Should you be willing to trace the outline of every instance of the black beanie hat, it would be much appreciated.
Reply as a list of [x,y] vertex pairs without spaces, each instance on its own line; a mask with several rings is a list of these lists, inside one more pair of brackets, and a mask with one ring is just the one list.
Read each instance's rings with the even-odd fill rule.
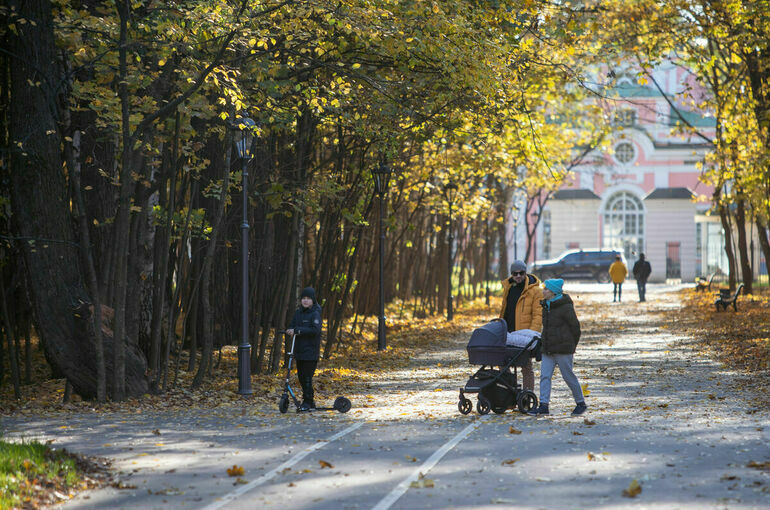
[[312,299],[313,303],[316,303],[316,298],[314,289],[311,287],[307,287],[303,289],[301,293],[300,298],[308,297]]

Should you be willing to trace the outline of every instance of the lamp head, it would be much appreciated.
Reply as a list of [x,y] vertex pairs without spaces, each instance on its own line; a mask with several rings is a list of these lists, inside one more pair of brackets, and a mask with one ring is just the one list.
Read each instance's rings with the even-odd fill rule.
[[391,166],[384,163],[382,163],[372,170],[372,173],[374,181],[375,191],[379,194],[383,194],[387,191],[389,183],[389,179],[392,172]]
[[244,159],[251,159],[251,148],[254,138],[254,129],[256,126],[255,122],[250,117],[238,117],[232,122],[231,127],[234,131],[234,141],[239,158]]
[[444,191],[447,199],[450,204],[454,203],[457,194],[458,186],[454,182],[450,181],[446,184]]

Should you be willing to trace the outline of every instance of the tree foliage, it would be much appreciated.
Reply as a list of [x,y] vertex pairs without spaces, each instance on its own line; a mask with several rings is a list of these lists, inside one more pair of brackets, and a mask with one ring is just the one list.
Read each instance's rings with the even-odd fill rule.
[[[21,267],[27,280],[13,280],[13,315],[31,308],[36,328],[54,367],[84,396],[116,399],[173,385],[179,370],[197,370],[196,384],[204,384],[217,347],[237,342],[240,335],[242,161],[232,149],[238,116],[254,119],[252,158],[247,161],[250,341],[252,345],[252,371],[275,371],[283,360],[281,337],[301,286],[314,285],[324,303],[325,355],[354,331],[358,319],[375,311],[377,292],[377,201],[370,170],[385,163],[394,169],[386,199],[386,293],[389,300],[400,299],[412,314],[441,313],[449,291],[447,273],[464,286],[462,296],[476,294],[495,266],[506,268],[504,221],[515,191],[528,197],[526,218],[537,218],[550,194],[560,186],[589,150],[601,146],[610,128],[591,77],[614,59],[637,57],[642,70],[670,57],[694,69],[711,93],[693,105],[719,113],[721,132],[706,177],[726,187],[719,200],[736,200],[740,196],[757,220],[768,225],[767,2],[388,1],[209,0],[171,3],[156,0],[13,1],[0,10],[4,19],[1,87],[4,178],[9,181],[13,206],[5,210],[12,234],[4,238],[5,281]],[[36,266],[76,282],[57,286],[28,277]],[[459,185],[458,199],[449,205],[444,190],[449,182]],[[447,226],[451,207],[454,249],[450,268]],[[34,115],[26,116],[10,107],[21,98]],[[26,219],[37,216],[57,226],[52,229]],[[185,367],[178,354],[186,348],[192,353]],[[343,319],[353,318],[353,331],[342,331]]]

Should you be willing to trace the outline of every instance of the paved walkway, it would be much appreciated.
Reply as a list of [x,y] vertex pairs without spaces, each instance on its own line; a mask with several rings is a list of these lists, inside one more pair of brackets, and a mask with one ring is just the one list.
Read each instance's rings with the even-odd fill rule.
[[[280,509],[553,508],[770,509],[770,411],[758,407],[746,382],[751,380],[698,355],[691,347],[691,339],[680,333],[662,313],[679,305],[670,287],[651,286],[646,304],[634,303],[629,291],[626,304],[612,304],[606,286],[566,284],[576,303],[585,334],[576,357],[576,372],[589,391],[586,418],[569,417],[573,404],[563,381],[555,375],[550,417],[537,419],[515,413],[461,416],[457,410],[457,390],[474,371],[463,350],[470,332],[455,338],[452,348],[433,351],[416,358],[409,369],[391,374],[386,380],[357,382],[352,409],[346,416],[331,412],[280,415],[275,409],[252,408],[200,413],[74,415],[64,421],[47,418],[3,419],[5,435],[55,441],[55,445],[88,454],[109,457],[120,472],[121,489],[112,487],[82,495],[63,506],[68,509],[115,508]],[[622,495],[634,479],[643,491],[633,499]],[[225,471],[235,465],[244,468],[244,475],[232,477]]]

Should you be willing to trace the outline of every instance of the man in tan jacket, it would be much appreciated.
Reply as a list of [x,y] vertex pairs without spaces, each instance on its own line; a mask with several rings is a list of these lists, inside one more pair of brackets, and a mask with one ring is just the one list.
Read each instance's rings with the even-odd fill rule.
[[[503,297],[501,310],[499,316],[507,322],[508,332],[523,329],[529,329],[540,332],[542,328],[542,310],[540,302],[543,298],[543,293],[540,285],[540,281],[536,276],[526,273],[526,265],[523,261],[517,260],[511,264],[511,276],[502,281],[503,291]],[[527,358],[527,364],[522,369],[523,389],[534,390],[534,375],[531,358]]]

